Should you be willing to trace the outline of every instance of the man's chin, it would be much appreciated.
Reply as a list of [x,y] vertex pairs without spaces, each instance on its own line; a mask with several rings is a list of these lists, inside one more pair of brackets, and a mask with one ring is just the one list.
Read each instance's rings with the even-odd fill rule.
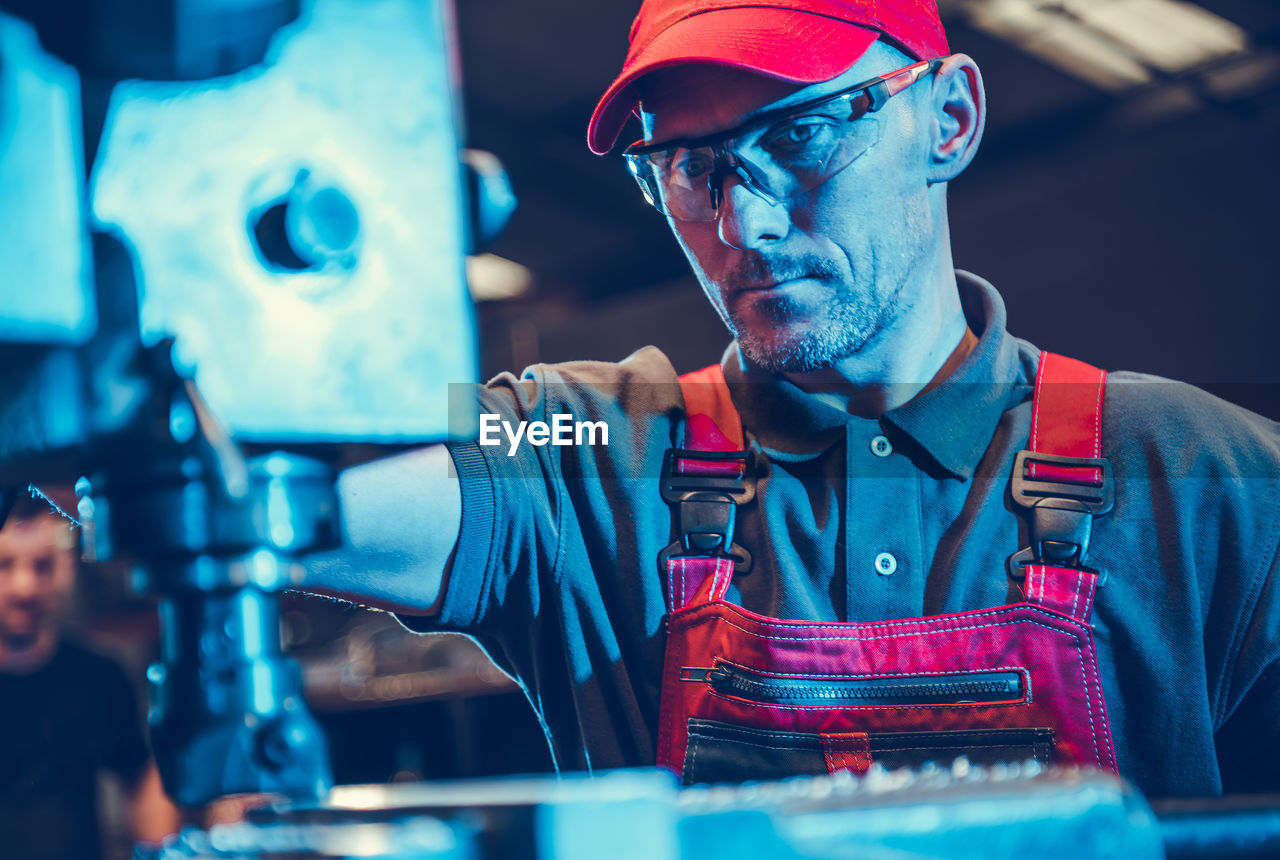
[[874,315],[869,309],[846,304],[820,313],[796,313],[788,318],[762,319],[754,315],[735,316],[731,321],[744,355],[759,368],[776,373],[806,373],[833,367],[858,353],[882,331],[886,321],[897,315],[896,304],[883,305]]
[[811,372],[832,366],[838,359],[830,350],[803,338],[791,340],[777,338],[759,339],[748,336],[739,336],[739,345],[749,362],[759,368],[777,374]]
[[44,619],[24,613],[15,618],[11,615],[0,623],[0,641],[8,650],[23,650],[30,647],[36,643],[44,626]]

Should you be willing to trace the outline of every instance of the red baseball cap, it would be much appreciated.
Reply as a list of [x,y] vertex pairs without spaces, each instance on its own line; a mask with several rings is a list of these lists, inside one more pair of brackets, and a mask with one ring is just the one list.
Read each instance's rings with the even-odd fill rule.
[[745,69],[785,81],[808,84],[828,80],[846,71],[880,38],[919,61],[950,54],[934,0],[760,0],[645,0],[631,27],[629,50],[621,72],[598,103],[588,125],[587,142],[594,154],[608,153],[639,101],[636,83],[640,77],[658,68],[687,63],[711,63]]

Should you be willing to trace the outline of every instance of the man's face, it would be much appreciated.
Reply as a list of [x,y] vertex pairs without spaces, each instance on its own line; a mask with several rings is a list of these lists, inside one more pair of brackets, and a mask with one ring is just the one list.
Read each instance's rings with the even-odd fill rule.
[[[769,203],[731,176],[723,182],[724,199],[713,222],[669,221],[707,296],[753,363],[778,372],[805,372],[833,365],[890,331],[904,306],[917,296],[911,285],[924,275],[922,263],[939,241],[927,183],[929,77],[856,122],[879,124],[878,141],[843,170],[816,188],[778,204]],[[907,66],[913,60],[878,42],[846,73],[828,82],[801,87],[734,69],[708,65],[685,65],[655,72],[646,84],[642,105],[647,141],[706,136],[733,128],[761,111],[809,100]]]
[[54,516],[43,515],[32,518],[13,520],[0,529],[0,644],[16,650],[31,646],[42,632],[54,626],[74,584],[74,568],[68,524]]

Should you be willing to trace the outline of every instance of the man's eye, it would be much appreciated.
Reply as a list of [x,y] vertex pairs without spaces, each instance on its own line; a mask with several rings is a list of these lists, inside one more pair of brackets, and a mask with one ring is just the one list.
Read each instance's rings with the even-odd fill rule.
[[792,120],[774,127],[763,137],[761,142],[769,151],[782,152],[797,152],[826,139],[830,131],[832,121],[823,117],[805,117]]
[[683,159],[677,159],[676,169],[686,177],[695,178],[705,175],[711,168],[714,160],[704,153],[696,151],[688,153]]

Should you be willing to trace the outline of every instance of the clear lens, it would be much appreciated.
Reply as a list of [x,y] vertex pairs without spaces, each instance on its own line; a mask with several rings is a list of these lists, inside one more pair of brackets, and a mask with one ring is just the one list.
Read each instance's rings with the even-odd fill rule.
[[881,128],[878,118],[849,105],[858,98],[847,95],[799,113],[772,120],[767,125],[745,129],[739,135],[715,144],[691,149],[679,147],[625,156],[647,200],[662,212],[678,220],[711,221],[717,217],[715,187],[734,174],[760,196],[779,203],[816,187],[847,167],[879,141]]
[[750,190],[775,205],[815,188],[845,168],[879,142],[881,128],[875,114],[890,99],[941,67],[946,59],[941,57],[917,63],[794,108],[790,114],[773,114],[725,135],[705,138],[706,144],[653,149],[636,143],[624,156],[649,202],[665,214],[678,220],[714,221],[721,201],[723,181],[737,175]]

